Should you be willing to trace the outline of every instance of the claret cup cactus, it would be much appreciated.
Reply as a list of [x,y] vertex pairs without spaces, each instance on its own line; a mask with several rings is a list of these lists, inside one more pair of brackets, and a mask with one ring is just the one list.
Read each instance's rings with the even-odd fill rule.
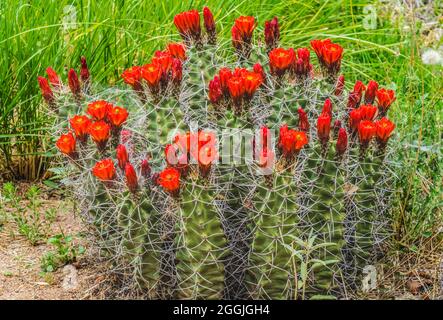
[[108,258],[129,289],[150,298],[211,299],[296,299],[329,296],[341,297],[361,289],[361,270],[383,254],[382,241],[388,233],[390,187],[393,177],[389,157],[391,136],[395,126],[387,117],[395,96],[393,91],[381,88],[372,80],[367,85],[358,80],[350,92],[345,90],[345,78],[340,72],[345,49],[329,39],[312,40],[309,48],[295,48],[280,45],[280,27],[277,17],[265,22],[263,36],[259,35],[256,18],[248,16],[237,17],[231,30],[232,42],[217,38],[217,29],[212,12],[206,6],[202,13],[192,10],[175,15],[174,22],[183,42],[171,42],[144,65],[130,67],[122,72],[123,87],[105,88],[95,83],[83,56],[79,77],[74,69],[69,70],[67,87],[52,68],[47,69],[48,78],[38,77],[43,97],[57,120],[54,126],[55,143],[62,156],[59,170],[65,173],[64,183],[71,187],[87,222],[93,230],[103,257]]

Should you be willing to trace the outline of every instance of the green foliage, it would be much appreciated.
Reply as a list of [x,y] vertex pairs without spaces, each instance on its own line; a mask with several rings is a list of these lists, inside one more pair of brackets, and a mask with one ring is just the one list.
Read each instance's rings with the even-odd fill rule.
[[43,273],[52,272],[65,265],[77,261],[78,256],[82,255],[85,251],[84,247],[80,245],[75,245],[73,242],[73,237],[69,235],[65,235],[63,233],[52,236],[48,239],[48,243],[55,247],[55,250],[46,253],[41,259],[41,269]]

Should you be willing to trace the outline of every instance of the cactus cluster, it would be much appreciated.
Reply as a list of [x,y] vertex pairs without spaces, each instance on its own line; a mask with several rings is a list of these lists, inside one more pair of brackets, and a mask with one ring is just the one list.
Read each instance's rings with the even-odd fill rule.
[[[57,120],[53,130],[57,148],[64,156],[62,160],[66,177],[63,182],[71,186],[86,220],[95,231],[97,242],[103,253],[132,286],[150,298],[211,299],[297,299],[328,295],[338,297],[359,288],[362,267],[375,261],[381,252],[383,239],[388,233],[390,183],[394,176],[390,169],[388,141],[395,125],[385,117],[395,98],[393,91],[378,87],[378,82],[370,81],[366,86],[359,80],[350,92],[346,93],[344,76],[340,72],[344,48],[328,39],[311,41],[310,48],[280,48],[280,29],[277,17],[265,22],[263,38],[256,33],[256,18],[247,16],[237,18],[232,28],[232,43],[218,39],[213,13],[205,6],[202,25],[199,11],[193,10],[177,14],[173,20],[183,41],[168,44],[165,50],[155,52],[150,63],[125,69],[122,76],[127,88],[103,88],[93,82],[84,57],[79,78],[74,69],[69,70],[67,88],[53,69],[47,68],[48,79],[39,77],[42,94]],[[311,64],[311,49],[318,58],[318,63]]]

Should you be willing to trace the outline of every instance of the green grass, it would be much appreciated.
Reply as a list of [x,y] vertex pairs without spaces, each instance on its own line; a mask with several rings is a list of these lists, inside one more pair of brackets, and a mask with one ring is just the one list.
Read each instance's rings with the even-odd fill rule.
[[[199,1],[182,1],[66,0],[5,0],[0,3],[0,151],[0,160],[13,178],[37,179],[45,172],[50,158],[46,156],[51,147],[45,130],[49,124],[42,108],[36,77],[43,74],[46,66],[52,66],[66,79],[67,67],[77,66],[81,55],[87,56],[94,81],[104,83],[122,82],[119,76],[124,68],[149,61],[153,52],[172,39],[179,39],[172,22],[174,15],[189,8],[201,8],[204,4]],[[363,6],[377,2],[356,0],[342,1],[311,0],[265,1],[250,0],[245,1],[214,0],[205,2],[214,12],[219,32],[228,37],[234,18],[242,14],[257,16],[261,31],[264,21],[275,15],[280,18],[283,46],[308,46],[310,39],[332,37],[346,48],[343,68],[349,87],[357,79],[365,80],[374,79],[385,85],[396,89],[398,98],[389,116],[396,122],[401,143],[398,149],[401,169],[397,195],[395,229],[399,241],[410,241],[434,231],[441,218],[441,187],[442,169],[441,138],[442,102],[441,67],[422,65],[419,54],[423,43],[417,20],[409,31],[403,31],[403,17],[391,22],[391,10],[378,7],[377,29],[363,29]],[[71,23],[68,4],[76,8],[76,19]]]

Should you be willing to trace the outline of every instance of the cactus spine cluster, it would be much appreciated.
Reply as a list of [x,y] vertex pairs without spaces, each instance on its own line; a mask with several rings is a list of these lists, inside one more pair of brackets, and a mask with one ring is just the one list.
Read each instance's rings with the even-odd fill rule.
[[99,244],[118,272],[132,279],[130,288],[153,298],[207,299],[236,298],[294,299],[323,295],[341,295],[344,290],[357,289],[361,268],[373,259],[380,246],[379,232],[386,234],[386,221],[389,209],[385,176],[389,175],[388,142],[395,125],[385,117],[395,97],[393,91],[379,88],[375,80],[366,85],[358,81],[347,96],[344,89],[344,76],[339,74],[344,48],[328,39],[311,41],[311,47],[318,59],[318,68],[311,64],[311,50],[279,47],[280,31],[277,17],[265,23],[264,42],[254,40],[255,17],[239,17],[232,28],[232,46],[217,39],[214,18],[207,6],[203,9],[204,33],[199,11],[193,10],[175,15],[174,22],[184,43],[170,43],[165,50],[156,52],[150,63],[126,69],[121,76],[130,89],[101,89],[93,83],[84,57],[79,78],[72,68],[67,76],[71,96],[53,69],[47,68],[48,78],[38,77],[43,97],[57,117],[54,133],[58,138],[56,145],[68,163],[64,182],[72,187],[88,221],[95,229]]

